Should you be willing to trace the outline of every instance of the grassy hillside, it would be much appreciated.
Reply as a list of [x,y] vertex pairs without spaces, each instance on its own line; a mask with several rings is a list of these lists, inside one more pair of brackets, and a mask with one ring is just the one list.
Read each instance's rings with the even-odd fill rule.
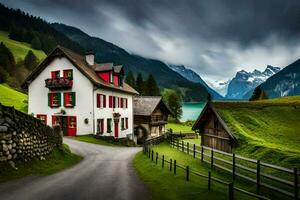
[[18,110],[22,111],[23,112],[27,112],[27,95],[17,91],[5,84],[0,84],[0,103],[7,106],[13,106]]
[[300,96],[296,97],[286,97],[278,99],[266,100],[251,102],[217,102],[215,105],[218,111],[238,140],[238,145],[235,152],[250,157],[264,160],[269,162],[283,165],[291,167],[297,166],[300,167],[300,128],[299,124],[300,118]]
[[20,42],[13,40],[11,40],[8,36],[8,32],[6,32],[0,31],[0,42],[2,42],[10,49],[14,56],[16,61],[21,60],[19,59],[24,59],[26,55],[29,50],[32,50],[39,60],[40,60],[46,57],[46,55],[43,51],[39,50],[32,49],[28,43]]

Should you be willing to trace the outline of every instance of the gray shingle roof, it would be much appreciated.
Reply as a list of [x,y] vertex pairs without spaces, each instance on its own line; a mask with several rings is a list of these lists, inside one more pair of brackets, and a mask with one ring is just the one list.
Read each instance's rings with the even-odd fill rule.
[[134,98],[133,106],[134,110],[134,115],[150,116],[155,109],[159,104],[159,103],[163,103],[167,110],[168,110],[169,114],[171,113],[167,106],[164,103],[161,96],[137,96],[135,97]]

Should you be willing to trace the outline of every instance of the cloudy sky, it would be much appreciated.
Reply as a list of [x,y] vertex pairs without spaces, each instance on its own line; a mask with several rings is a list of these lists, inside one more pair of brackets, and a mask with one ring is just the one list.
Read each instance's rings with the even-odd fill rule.
[[41,17],[50,22],[59,22],[78,27],[89,34],[111,42],[120,46],[133,53],[152,58],[157,58],[169,63],[187,65],[198,73],[206,80],[212,81],[217,80],[227,80],[233,77],[237,71],[243,69],[250,71],[256,69],[263,70],[269,64],[282,67],[300,58],[300,1],[296,0],[83,0],[0,0],[4,4],[10,7],[19,8],[30,13]]

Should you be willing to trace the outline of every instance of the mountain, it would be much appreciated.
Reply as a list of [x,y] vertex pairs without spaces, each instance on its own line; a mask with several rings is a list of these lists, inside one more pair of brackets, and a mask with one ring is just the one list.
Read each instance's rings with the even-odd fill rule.
[[184,65],[174,65],[170,64],[172,65],[168,65],[171,69],[178,73],[188,80],[195,83],[199,83],[203,85],[204,85],[211,95],[212,95],[213,99],[222,99],[223,97],[207,85],[206,83],[197,73],[190,69],[185,67]]
[[267,80],[267,79],[275,74],[280,71],[280,67],[274,67],[270,65],[268,65],[266,69],[262,72],[258,70],[254,70],[253,72],[247,72],[244,70],[242,70],[236,73],[236,76],[232,79],[228,85],[228,90],[226,96],[226,98],[231,99],[245,99],[249,98],[249,93],[253,93],[250,91],[253,91],[255,87],[256,87]]
[[58,31],[65,34],[68,38],[80,44],[84,49],[88,50],[92,50],[95,54],[95,60],[100,63],[110,62],[114,62],[116,64],[121,64],[126,68],[126,73],[131,70],[136,77],[137,73],[141,73],[145,79],[149,74],[153,74],[153,75],[157,81],[160,88],[169,88],[176,89],[180,90],[183,95],[184,101],[198,101],[207,100],[208,92],[205,86],[200,83],[191,82],[176,72],[171,69],[164,63],[158,60],[145,58],[143,57],[128,53],[127,51],[113,44],[99,38],[90,36],[79,29],[69,26],[63,24],[53,23],[52,26]]
[[261,84],[261,89],[266,92],[266,93],[269,98],[273,98],[285,96],[291,96],[300,95],[300,59],[287,66],[279,72],[276,74],[267,79],[264,83]]
[[226,96],[228,90],[228,86],[230,82],[230,80],[223,82],[225,81],[219,81],[218,80],[211,82],[207,82],[209,86],[215,90],[217,92],[224,97]]

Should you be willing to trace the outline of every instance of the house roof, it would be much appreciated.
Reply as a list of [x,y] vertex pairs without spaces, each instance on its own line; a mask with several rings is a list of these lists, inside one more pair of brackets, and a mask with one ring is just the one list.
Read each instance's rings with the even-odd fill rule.
[[[87,63],[84,56],[76,53],[66,48],[59,46],[57,46],[43,61],[43,62],[34,69],[31,74],[27,77],[22,86],[23,88],[27,88],[30,83],[43,71],[54,58],[59,57],[65,57],[80,71],[91,81],[97,86],[119,91],[122,92],[134,94],[138,94],[138,92],[126,83],[123,84],[123,87],[118,87],[110,83],[107,83],[99,77],[96,73],[94,68]],[[106,67],[110,65],[111,63],[107,64],[107,63],[102,65],[100,64],[95,64],[95,66],[100,70],[101,66]]]
[[103,63],[99,64],[97,62],[94,66],[94,70],[97,71],[109,71],[113,69],[113,63]]
[[149,116],[150,116],[157,107],[158,105],[163,106],[168,113],[168,114],[172,114],[172,113],[168,107],[163,101],[161,96],[138,96],[134,97],[134,103],[133,101],[134,107],[134,115]]
[[221,124],[225,130],[230,136],[233,140],[235,138],[233,134],[225,122],[215,108],[211,102],[208,102],[202,110],[200,114],[197,119],[192,128],[192,130],[196,130],[199,125],[200,122],[201,124],[201,120],[203,116],[206,111],[206,110],[210,108],[217,118],[218,120]]

